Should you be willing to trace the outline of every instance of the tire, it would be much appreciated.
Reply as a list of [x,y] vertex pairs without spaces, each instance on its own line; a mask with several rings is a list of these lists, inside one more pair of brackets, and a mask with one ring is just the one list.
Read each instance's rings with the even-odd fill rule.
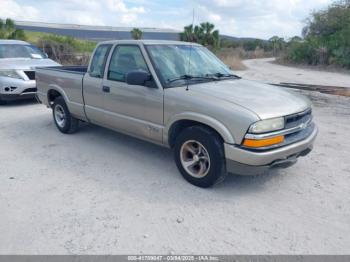
[[198,187],[207,188],[212,186],[224,180],[227,174],[226,169],[224,152],[222,140],[217,133],[210,129],[202,126],[192,126],[182,131],[175,141],[174,152],[175,161],[178,168],[183,177],[190,183]]
[[65,134],[70,134],[74,133],[78,130],[79,126],[79,120],[75,118],[71,115],[65,102],[63,98],[64,97],[57,97],[54,101],[52,108],[53,110],[53,116],[55,124],[59,131]]
[[7,103],[7,102],[1,99],[1,96],[0,99],[0,105],[6,105]]

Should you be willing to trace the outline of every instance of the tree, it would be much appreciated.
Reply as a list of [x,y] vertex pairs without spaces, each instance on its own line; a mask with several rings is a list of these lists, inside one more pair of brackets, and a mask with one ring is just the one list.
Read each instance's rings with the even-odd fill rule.
[[143,32],[138,28],[134,28],[131,32],[132,38],[136,40],[142,39]]
[[302,38],[298,36],[295,36],[289,39],[289,43],[296,42],[301,42],[304,40]]
[[203,37],[202,36],[201,44],[205,45],[206,46],[211,46],[215,48],[218,48],[219,46],[219,32],[218,30],[214,30],[215,26],[215,25],[208,22],[204,22],[206,23],[201,23],[200,26]]
[[17,29],[15,24],[14,21],[8,18],[5,22],[1,19],[0,20],[0,38],[7,39],[14,39],[25,40],[26,38],[24,31],[20,29]]
[[336,64],[341,66],[350,68],[350,0],[340,0],[335,2],[326,8],[312,13],[310,17],[306,21],[306,25],[302,32],[304,39],[302,42],[290,44],[287,53],[287,59],[293,62],[300,63],[305,63],[313,65],[322,64],[327,65],[332,64]]
[[332,35],[345,28],[349,29],[350,23],[350,0],[340,0],[342,1],[337,1],[331,5],[326,9],[318,11],[312,13],[311,17],[307,21],[307,26],[303,29],[305,37],[311,36],[322,37],[327,37]]
[[269,42],[272,44],[273,48],[273,53],[275,57],[278,53],[280,51],[284,48],[285,44],[285,43],[284,39],[277,36],[273,36],[273,37],[269,39]]
[[195,36],[194,29],[193,25],[189,25],[184,27],[184,30],[181,34],[180,32],[180,37],[181,41],[192,42],[198,42],[196,41],[195,40]]
[[220,38],[219,31],[217,30],[213,30],[215,29],[215,25],[208,22],[204,22],[206,23],[202,23],[198,26],[197,24],[196,26],[190,25],[184,27],[184,31],[180,34],[180,37],[182,41],[193,42],[199,43],[205,46],[209,46],[215,48],[213,49],[217,49],[220,45]]

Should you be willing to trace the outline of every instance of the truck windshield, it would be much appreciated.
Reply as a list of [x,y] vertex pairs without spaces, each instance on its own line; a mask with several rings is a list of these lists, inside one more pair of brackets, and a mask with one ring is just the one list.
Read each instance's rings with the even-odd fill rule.
[[213,81],[213,77],[224,79],[224,77],[233,77],[231,70],[212,53],[207,48],[200,46],[180,45],[148,45],[146,47],[161,80],[166,87],[180,86],[186,84],[193,84],[198,82]]
[[7,58],[24,58],[37,59],[41,59],[46,58],[45,54],[38,48],[35,46],[29,45],[9,44],[1,44],[0,47],[0,59]]

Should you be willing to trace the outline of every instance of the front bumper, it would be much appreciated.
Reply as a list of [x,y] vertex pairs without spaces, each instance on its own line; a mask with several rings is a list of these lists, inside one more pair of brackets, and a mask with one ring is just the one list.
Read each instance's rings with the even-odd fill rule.
[[34,92],[30,92],[26,93],[18,94],[0,95],[0,100],[3,101],[8,101],[23,100],[36,98],[36,93]]
[[256,152],[247,150],[235,145],[225,144],[224,145],[226,160],[226,167],[228,172],[230,173],[242,175],[256,175],[261,174],[274,167],[287,167],[295,163],[296,163],[298,157],[307,155],[312,150],[314,142],[318,132],[316,125],[311,134],[305,139],[289,145],[263,152]]
[[1,100],[12,100],[28,98],[35,97],[37,89],[36,88],[36,81],[34,80],[27,80],[17,79],[5,77],[0,77],[0,96]]

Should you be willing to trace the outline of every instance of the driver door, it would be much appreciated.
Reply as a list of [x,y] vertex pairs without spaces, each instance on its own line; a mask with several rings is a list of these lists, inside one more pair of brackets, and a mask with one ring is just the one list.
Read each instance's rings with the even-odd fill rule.
[[128,73],[132,71],[139,70],[150,71],[146,62],[143,51],[139,45],[116,45],[111,56],[106,75],[103,84],[103,89],[106,93],[105,100],[105,106],[107,121],[109,127],[125,133],[158,143],[162,143],[163,123],[163,90],[158,87],[153,80],[147,86],[135,85],[128,85],[125,80]]

